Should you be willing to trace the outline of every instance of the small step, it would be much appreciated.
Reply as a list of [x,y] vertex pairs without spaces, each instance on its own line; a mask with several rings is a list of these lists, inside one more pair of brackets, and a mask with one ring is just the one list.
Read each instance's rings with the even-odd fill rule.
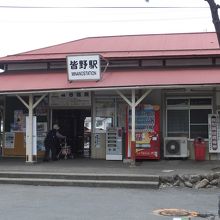
[[91,187],[109,187],[114,188],[112,187],[125,188],[140,188],[157,189],[159,186],[159,182],[147,181],[129,181],[109,180],[77,180],[57,179],[49,179],[43,178],[45,179],[35,178],[5,178],[1,177],[0,180],[0,184],[16,184],[29,185],[50,186],[70,186]]
[[126,174],[110,174],[82,173],[48,173],[28,172],[0,172],[0,177],[15,178],[38,178],[45,179],[43,178],[50,179],[54,179],[81,180],[114,180],[141,181],[152,181],[159,182],[159,176],[157,175],[146,175]]

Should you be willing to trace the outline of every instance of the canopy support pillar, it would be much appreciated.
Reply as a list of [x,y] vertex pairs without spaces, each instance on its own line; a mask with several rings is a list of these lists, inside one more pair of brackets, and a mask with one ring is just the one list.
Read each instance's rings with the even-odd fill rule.
[[145,92],[136,102],[135,91],[135,89],[132,89],[131,92],[131,102],[121,91],[117,90],[116,91],[124,100],[129,106],[130,107],[132,112],[131,115],[131,142],[130,149],[128,149],[128,152],[130,152],[131,161],[131,165],[134,166],[135,166],[135,160],[136,146],[135,129],[135,114],[136,106],[141,103],[141,102],[152,90],[150,89],[146,91]]
[[33,94],[29,94],[28,97],[29,99],[28,104],[21,96],[17,95],[16,96],[26,107],[28,110],[28,117],[25,119],[27,120],[26,125],[26,162],[31,163],[36,162],[37,158],[36,139],[36,123],[34,123],[33,118],[33,113],[34,109],[44,98],[47,94],[42,95],[34,104],[34,98]]

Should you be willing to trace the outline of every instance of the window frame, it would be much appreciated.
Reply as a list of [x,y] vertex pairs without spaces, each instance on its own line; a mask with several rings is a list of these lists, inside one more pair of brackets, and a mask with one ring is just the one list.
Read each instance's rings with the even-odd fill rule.
[[[187,138],[190,140],[194,140],[194,138],[191,138],[191,126],[200,125],[207,125],[208,127],[208,123],[191,123],[190,112],[190,110],[196,109],[194,110],[201,109],[209,109],[211,110],[210,114],[213,114],[213,97],[209,96],[188,96],[190,97],[182,96],[176,96],[174,97],[166,97],[165,101],[166,111],[166,117],[165,121],[166,125],[165,126],[165,136],[167,136],[168,132],[168,110],[187,110],[189,119],[188,132],[189,136]],[[167,102],[171,99],[188,99],[188,104],[184,105],[168,105]],[[204,105],[206,104],[200,105],[191,105],[190,102],[191,99],[209,99],[211,100],[211,104],[210,104]],[[204,139],[208,141],[208,137]]]

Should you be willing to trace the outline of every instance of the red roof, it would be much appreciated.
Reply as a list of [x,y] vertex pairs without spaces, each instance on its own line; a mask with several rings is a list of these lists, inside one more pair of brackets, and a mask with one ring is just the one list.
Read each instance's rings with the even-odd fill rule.
[[216,54],[220,55],[220,52],[216,33],[208,33],[205,32],[201,33],[163,34],[141,35],[115,36],[86,38],[53,46],[13,55],[0,58],[1,63],[9,62],[38,60],[42,60],[65,59],[67,55],[79,53],[97,53],[107,58],[116,57],[136,57],[140,56],[157,57],[166,56],[205,55]]
[[220,76],[218,68],[199,68],[195,69],[165,69],[155,70],[119,71],[108,71],[103,73],[101,81],[77,81],[71,83],[67,81],[67,73],[64,71],[54,73],[48,72],[36,71],[31,74],[28,72],[9,72],[0,74],[0,93],[37,91],[58,90],[77,89],[75,90],[87,89],[89,90],[106,88],[106,89],[118,87],[137,87],[137,86],[157,88],[162,87],[193,85],[191,86],[200,85],[205,85],[220,84]]

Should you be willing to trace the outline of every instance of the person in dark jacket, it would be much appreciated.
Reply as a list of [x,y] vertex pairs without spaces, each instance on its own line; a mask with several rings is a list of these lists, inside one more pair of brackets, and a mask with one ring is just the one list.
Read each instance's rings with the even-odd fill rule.
[[59,133],[59,126],[56,124],[54,124],[53,127],[53,129],[48,132],[44,142],[45,148],[45,153],[43,161],[48,162],[50,159],[50,151],[51,153],[51,159],[55,161],[56,159],[57,161],[57,150],[59,147],[60,143],[59,139],[65,139],[66,137]]

